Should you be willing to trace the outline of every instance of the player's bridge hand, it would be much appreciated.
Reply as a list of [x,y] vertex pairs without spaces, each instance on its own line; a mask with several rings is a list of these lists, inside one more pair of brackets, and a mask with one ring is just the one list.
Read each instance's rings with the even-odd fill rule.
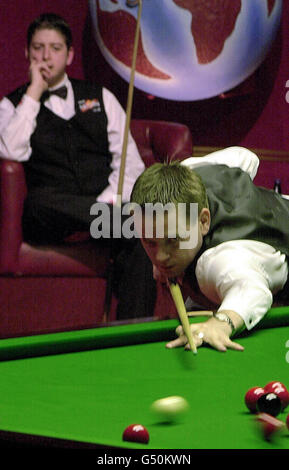
[[[203,311],[199,312],[193,312],[193,315],[187,314],[190,316],[207,316],[211,317],[207,321],[190,325],[192,331],[195,344],[197,348],[207,344],[219,351],[224,352],[228,349],[231,349],[239,351],[243,351],[245,349],[240,344],[235,342],[230,339],[230,330],[227,324],[219,321],[213,317],[213,312],[206,312]],[[176,329],[177,338],[167,343],[166,346],[169,349],[182,346],[186,349],[190,349],[186,335],[184,334],[182,326],[180,324]]]

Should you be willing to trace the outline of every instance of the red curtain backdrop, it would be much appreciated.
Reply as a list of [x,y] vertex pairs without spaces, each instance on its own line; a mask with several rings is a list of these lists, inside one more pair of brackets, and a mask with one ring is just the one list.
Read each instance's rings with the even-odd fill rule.
[[[285,98],[287,90],[286,83],[289,78],[289,28],[289,2],[284,0],[282,24],[280,30],[270,53],[265,61],[254,75],[254,91],[248,94],[232,96],[225,99],[215,98],[197,102],[178,102],[149,97],[139,90],[135,90],[133,108],[133,117],[160,119],[183,122],[189,126],[192,132],[195,145],[204,146],[217,146],[242,145],[253,148],[289,151],[288,131],[289,127],[289,105]],[[96,45],[93,35],[89,14],[88,0],[11,0],[2,4],[0,11],[0,97],[27,81],[27,63],[24,55],[27,26],[36,16],[45,11],[52,11],[65,17],[72,27],[76,57],[69,70],[71,77],[86,78],[99,81],[113,91],[125,108],[127,92],[127,83],[117,76],[103,58]]]

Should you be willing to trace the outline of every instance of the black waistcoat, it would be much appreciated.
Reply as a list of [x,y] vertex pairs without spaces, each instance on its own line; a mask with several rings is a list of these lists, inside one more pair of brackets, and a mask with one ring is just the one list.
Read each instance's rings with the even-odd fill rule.
[[[40,187],[50,187],[56,191],[84,195],[97,195],[107,186],[109,174],[111,173],[110,163],[112,158],[108,148],[107,121],[102,96],[102,87],[78,80],[71,79],[75,100],[75,116],[68,120],[64,120],[50,111],[42,103],[37,119],[37,126],[31,138],[32,153],[30,159],[24,164],[28,189]],[[28,85],[20,88],[8,96],[12,103],[16,106],[25,92]]]
[[247,173],[238,168],[230,168],[225,165],[212,165],[195,169],[201,177],[207,189],[212,222],[209,233],[204,239],[204,249],[208,249],[226,241],[244,239],[256,240],[270,245],[289,256],[289,201],[272,191],[255,185]]

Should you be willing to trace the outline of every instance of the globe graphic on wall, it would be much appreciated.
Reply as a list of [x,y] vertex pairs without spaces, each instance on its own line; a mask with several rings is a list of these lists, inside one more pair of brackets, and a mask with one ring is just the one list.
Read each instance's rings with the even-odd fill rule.
[[[257,69],[268,53],[279,27],[282,13],[282,0],[143,0],[137,61],[135,76],[135,87],[149,94],[166,99],[185,101],[201,100],[213,97],[232,89],[241,83]],[[128,82],[130,78],[132,55],[138,7],[128,7],[125,0],[88,0],[96,42],[106,60],[117,74]]]

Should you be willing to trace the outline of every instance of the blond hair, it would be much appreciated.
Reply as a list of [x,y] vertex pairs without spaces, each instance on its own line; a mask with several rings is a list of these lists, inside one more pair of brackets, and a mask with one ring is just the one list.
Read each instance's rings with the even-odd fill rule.
[[205,187],[199,175],[188,167],[181,165],[181,161],[173,161],[168,163],[156,163],[145,170],[138,178],[133,188],[131,195],[131,202],[136,203],[142,207],[148,203],[154,204],[159,203],[165,205],[169,203],[173,203],[177,205],[179,203],[185,203],[189,206],[190,203],[198,203],[198,212],[200,213],[203,208],[208,208],[208,200]]

